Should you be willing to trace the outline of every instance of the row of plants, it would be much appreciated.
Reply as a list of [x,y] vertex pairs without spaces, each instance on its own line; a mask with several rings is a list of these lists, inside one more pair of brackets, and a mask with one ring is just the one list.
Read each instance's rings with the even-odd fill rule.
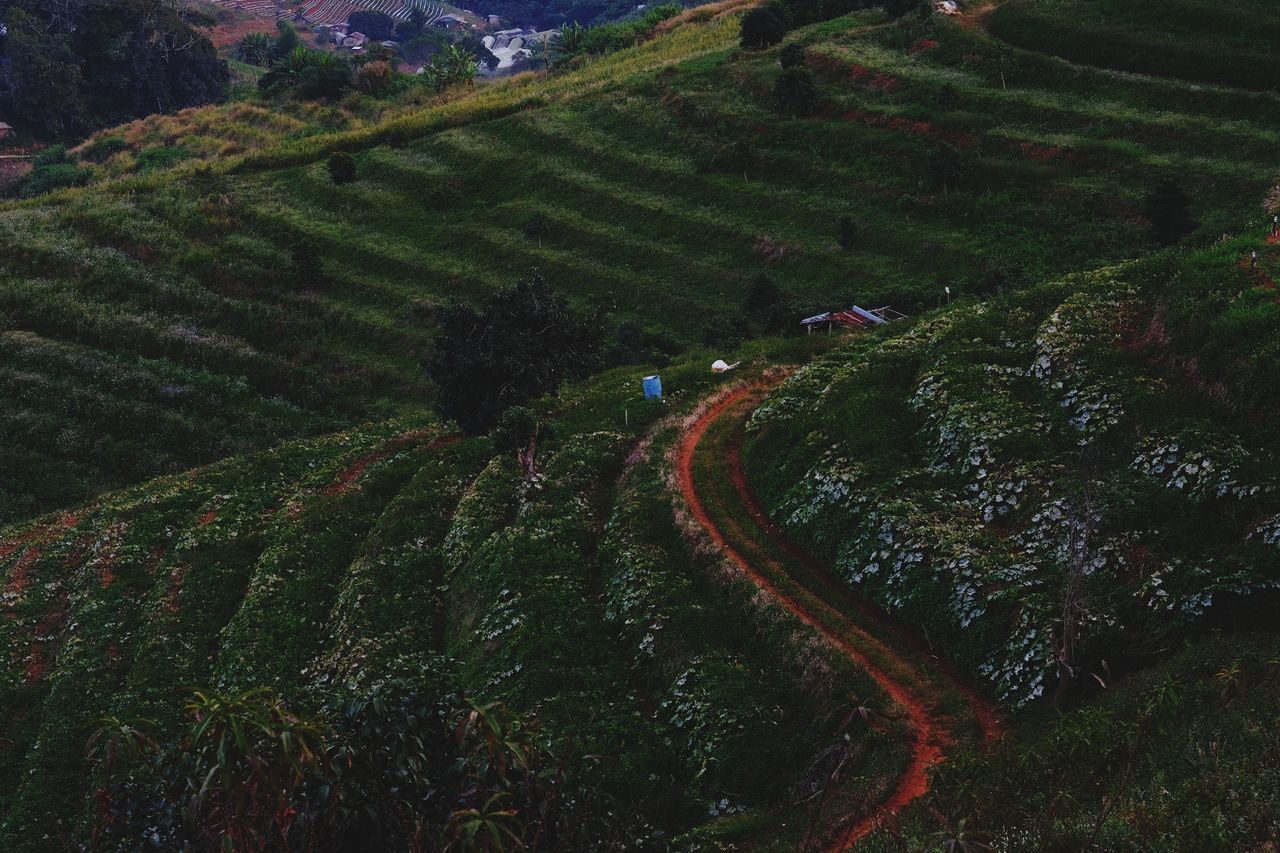
[[[1162,375],[1121,347],[1136,311],[1158,295],[1143,286],[1166,269],[1158,263],[1091,274],[986,304],[957,308],[895,336],[874,338],[803,372],[753,417],[754,453],[770,505],[798,532],[833,559],[851,585],[866,591],[891,610],[907,613],[944,637],[960,661],[984,675],[1005,702],[1019,707],[1041,696],[1063,697],[1086,688],[1090,671],[1101,672],[1114,649],[1141,648],[1221,608],[1237,607],[1275,587],[1277,579],[1253,536],[1257,519],[1273,513],[1275,461],[1241,423],[1174,389]],[[857,429],[844,426],[845,413],[857,413]]]

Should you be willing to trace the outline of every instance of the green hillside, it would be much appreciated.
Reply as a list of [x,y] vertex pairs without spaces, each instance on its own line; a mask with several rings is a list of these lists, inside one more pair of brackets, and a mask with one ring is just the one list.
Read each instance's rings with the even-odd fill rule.
[[[639,45],[490,85],[435,94],[405,79],[383,96],[351,94],[338,102],[240,103],[160,116],[98,136],[124,140],[101,162],[79,149],[87,185],[0,208],[0,849],[829,850],[1267,850],[1280,832],[1277,749],[1280,457],[1269,434],[1280,399],[1280,240],[1268,227],[1280,210],[1280,96],[1253,74],[1250,44],[1276,21],[1269,4],[1067,2],[969,3],[958,17],[862,9],[789,30],[778,46],[746,51],[738,43],[743,2],[689,10]],[[598,372],[539,399],[488,435],[466,436],[436,416],[428,365],[452,303],[476,304],[535,270],[605,338]],[[799,318],[855,303],[910,315],[874,329],[799,335]],[[353,155],[356,180],[336,183],[327,164],[334,151]],[[764,277],[781,292],[765,317],[754,302]],[[643,400],[640,378],[658,370],[666,397]]]
[[[275,143],[204,172],[189,165],[1,211],[4,379],[3,430],[4,519],[75,504],[100,490],[342,426],[419,409],[433,397],[421,367],[431,344],[433,308],[452,298],[468,299],[537,268],[573,300],[663,332],[680,342],[698,341],[713,314],[738,312],[747,280],[763,271],[779,282],[799,313],[853,299],[912,312],[938,304],[944,284],[955,293],[987,293],[1141,254],[1151,243],[1141,216],[1143,195],[1165,174],[1174,173],[1194,196],[1203,236],[1227,231],[1254,207],[1277,166],[1275,99],[1240,92],[1207,92],[1179,82],[1124,78],[1014,51],[946,21],[886,26],[879,12],[861,12],[793,34],[818,78],[819,101],[811,118],[779,114],[770,94],[779,53],[744,53],[735,47],[735,18],[697,24],[542,82],[525,78],[366,127]],[[328,149],[358,148],[359,181],[332,187],[322,161]],[[929,165],[949,145],[960,171],[940,186]],[[842,217],[857,230],[846,251],[837,244]],[[243,109],[230,107],[225,132],[233,136]]]

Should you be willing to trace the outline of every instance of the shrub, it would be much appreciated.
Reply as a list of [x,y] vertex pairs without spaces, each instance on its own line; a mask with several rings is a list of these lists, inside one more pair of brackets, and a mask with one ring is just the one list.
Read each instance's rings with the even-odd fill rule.
[[858,231],[858,225],[848,216],[841,216],[837,223],[837,239],[839,247],[843,251],[851,251],[856,242]]
[[90,173],[72,163],[58,163],[34,169],[27,177],[22,186],[21,197],[28,198],[65,188],[80,186],[87,182]]
[[241,39],[236,45],[233,52],[235,57],[245,63],[258,66],[265,66],[270,59],[276,42],[267,33],[250,33]]
[[805,58],[803,46],[798,43],[792,43],[785,46],[779,54],[779,61],[781,66],[785,69],[802,66],[804,64]]
[[123,136],[106,136],[94,140],[86,145],[84,149],[84,157],[92,162],[102,163],[119,153],[125,151],[129,145]]
[[783,3],[774,1],[748,11],[743,17],[741,26],[740,43],[745,49],[760,49],[774,45],[781,41],[794,24],[791,13]]
[[138,170],[143,172],[152,170],[165,168],[191,158],[193,154],[183,146],[167,146],[147,149],[139,153],[137,157]]
[[1173,179],[1165,179],[1156,185],[1144,198],[1143,213],[1151,224],[1156,240],[1162,245],[1174,245],[1195,231],[1200,226],[1192,215],[1190,210],[1191,200],[1186,191]]
[[753,278],[749,284],[743,300],[743,310],[762,332],[769,334],[776,333],[786,327],[788,310],[781,290],[775,281],[767,275],[759,274]]
[[927,168],[929,185],[931,189],[945,191],[957,185],[963,176],[963,161],[959,149],[948,143],[942,143],[929,152]]
[[393,72],[390,65],[384,61],[376,61],[361,66],[355,73],[354,80],[356,89],[368,95],[377,95],[386,92],[391,86],[393,79]]
[[709,318],[703,328],[701,337],[704,345],[710,346],[731,348],[736,347],[751,336],[749,323],[740,315],[725,313],[717,313]]
[[806,67],[790,67],[784,69],[774,85],[772,94],[776,108],[781,112],[795,116],[810,116],[816,111],[819,99],[815,78],[812,71]]
[[350,153],[339,151],[330,155],[327,166],[333,184],[340,184],[351,183],[357,179],[357,166],[354,158]]

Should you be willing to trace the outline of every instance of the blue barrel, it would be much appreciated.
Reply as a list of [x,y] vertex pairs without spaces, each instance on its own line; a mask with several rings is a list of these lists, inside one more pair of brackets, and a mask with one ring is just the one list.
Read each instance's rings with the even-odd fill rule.
[[644,396],[646,400],[660,399],[662,396],[662,390],[661,381],[658,374],[643,377],[643,386]]

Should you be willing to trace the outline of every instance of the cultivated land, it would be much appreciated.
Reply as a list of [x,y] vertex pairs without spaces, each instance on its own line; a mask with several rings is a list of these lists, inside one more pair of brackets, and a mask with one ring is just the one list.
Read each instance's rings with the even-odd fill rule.
[[[1267,238],[1260,205],[1280,169],[1280,97],[1260,85],[1075,53],[1077,34],[1101,29],[1168,54],[1205,48],[1187,22],[1197,15],[1223,55],[1243,44],[1234,15],[1191,0],[1169,3],[1169,27],[1134,3],[1011,2],[982,20],[891,23],[869,10],[791,32],[819,86],[815,114],[791,118],[772,101],[780,50],[741,52],[732,6],[695,12],[652,41],[569,70],[433,100],[414,90],[280,111],[243,103],[138,122],[91,187],[0,209],[0,578],[4,585],[0,682],[0,847],[41,850],[85,837],[97,783],[82,747],[98,717],[151,718],[159,738],[176,738],[181,690],[271,685],[303,710],[395,675],[428,673],[525,713],[635,836],[650,844],[909,849],[968,838],[1014,850],[1258,850],[1280,833],[1276,725],[1280,648],[1265,628],[1280,581],[1280,462],[1265,435],[1280,399],[1279,247]],[[748,343],[739,374],[706,374],[715,352],[693,349],[664,370],[665,404],[636,400],[644,365],[619,367],[537,404],[551,428],[531,478],[509,453],[433,421],[422,364],[432,348],[434,308],[514,281],[534,267],[573,301],[696,347],[709,317],[740,312],[747,279],[763,271],[780,283],[796,310],[890,304],[915,316],[876,333]],[[1166,176],[1190,189],[1201,226],[1182,249],[1154,251],[1142,196]],[[334,187],[323,164],[331,150],[355,151],[359,180]],[[185,147],[189,162],[140,173],[136,157],[153,146]],[[962,168],[940,186],[929,167],[945,145]],[[852,246],[836,244],[842,216],[857,224]],[[1280,13],[1260,6],[1250,14],[1273,27]]]

